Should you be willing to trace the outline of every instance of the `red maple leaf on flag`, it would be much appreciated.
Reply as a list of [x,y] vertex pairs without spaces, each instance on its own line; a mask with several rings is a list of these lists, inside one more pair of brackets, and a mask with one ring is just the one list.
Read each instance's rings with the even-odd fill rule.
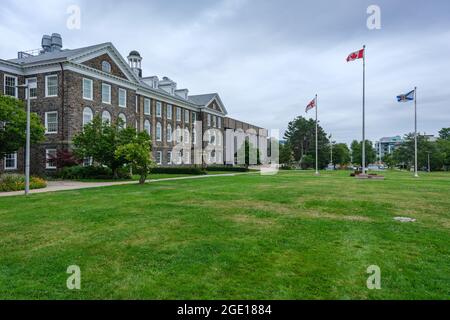
[[364,53],[365,49],[361,49],[361,50],[351,53],[347,58],[347,62],[353,61],[358,59],[362,59],[364,57]]

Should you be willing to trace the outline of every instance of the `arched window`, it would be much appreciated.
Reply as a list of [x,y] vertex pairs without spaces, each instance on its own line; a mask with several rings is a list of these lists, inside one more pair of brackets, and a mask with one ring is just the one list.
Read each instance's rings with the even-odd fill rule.
[[190,133],[188,129],[186,128],[185,127],[183,137],[183,141],[185,144],[189,144],[190,142]]
[[167,142],[172,142],[172,128],[171,124],[168,124],[167,129]]
[[118,117],[122,120],[122,123],[120,124],[121,128],[125,129],[127,125],[127,119],[125,115],[126,114],[120,113]]
[[144,131],[148,133],[150,136],[151,134],[151,126],[149,120],[145,120],[144,125]]
[[83,111],[83,126],[84,126],[92,122],[93,118],[93,112],[91,108],[87,107],[85,107]]
[[102,122],[105,123],[111,124],[111,114],[107,111],[106,110],[102,112]]
[[111,64],[109,62],[105,61],[103,61],[102,64],[102,71],[107,73],[111,73]]
[[158,122],[156,125],[156,140],[158,141],[162,141],[162,127],[160,123]]
[[176,142],[179,143],[181,142],[182,136],[181,138],[182,134],[180,126],[177,126],[176,133]]

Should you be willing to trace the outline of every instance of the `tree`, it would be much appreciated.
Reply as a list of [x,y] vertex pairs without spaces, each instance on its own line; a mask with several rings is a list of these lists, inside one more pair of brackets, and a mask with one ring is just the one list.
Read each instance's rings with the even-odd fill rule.
[[443,140],[450,140],[450,128],[444,128],[439,131],[439,138]]
[[[354,165],[355,164],[362,166],[362,141],[360,142],[354,140],[351,145],[351,152]],[[371,141],[367,140],[366,139],[365,146],[365,165],[366,167],[370,164],[376,161],[376,152]]]
[[349,163],[351,159],[350,155],[350,151],[346,143],[340,143],[333,146],[333,164],[334,166],[338,165],[343,166]]
[[[288,124],[288,128],[284,136],[288,144],[292,149],[295,161],[300,163],[301,167],[304,169],[315,167],[315,147],[315,129],[316,125],[315,120],[306,118],[299,116]],[[329,164],[330,156],[330,152],[328,135],[320,125],[318,127],[318,148],[319,168],[324,168]],[[307,161],[306,156],[313,158],[313,162]]]
[[386,154],[383,158],[382,160],[385,165],[389,168],[391,169],[395,167],[396,163],[396,162],[392,154]]
[[[0,96],[0,158],[3,158],[5,155],[17,152],[21,148],[25,146],[26,142],[26,112],[23,104],[21,101],[11,97],[4,96]],[[45,129],[42,124],[37,114],[31,112],[30,133],[30,140],[33,145],[44,140]]]
[[294,161],[293,153],[292,148],[289,144],[285,143],[287,144],[279,144],[279,163],[282,165],[289,167],[291,167]]
[[92,157],[93,161],[109,167],[113,172],[116,179],[118,176],[118,169],[125,165],[128,161],[123,157],[116,156],[116,151],[119,147],[127,144],[136,137],[136,131],[132,128],[123,128],[123,121],[119,118],[116,123],[110,124],[107,122],[104,123],[100,117],[96,116],[91,123],[85,125],[82,132],[75,136],[73,141],[74,145],[74,153],[80,158],[85,158]]
[[139,183],[144,184],[151,169],[155,164],[151,157],[151,152],[152,148],[151,139],[147,132],[141,132],[130,142],[124,145],[118,146],[115,154],[118,159],[125,159],[132,167],[134,172],[138,173],[140,176]]

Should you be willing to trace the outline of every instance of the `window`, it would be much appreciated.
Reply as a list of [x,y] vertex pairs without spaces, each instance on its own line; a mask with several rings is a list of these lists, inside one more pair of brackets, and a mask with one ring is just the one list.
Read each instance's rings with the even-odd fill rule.
[[102,64],[102,71],[107,73],[111,73],[111,64],[109,62],[105,61],[103,61]]
[[222,125],[222,118],[218,117],[218,128],[221,129]]
[[172,118],[172,107],[173,109],[172,105],[168,104],[167,107],[167,119],[171,120]]
[[89,100],[93,100],[93,81],[89,79],[83,78],[83,99]]
[[[26,84],[28,85],[30,93],[30,99],[34,99],[37,98],[37,78],[29,78],[27,79],[26,80]],[[25,90],[25,97],[27,100],[28,96],[28,90]]]
[[83,111],[83,127],[88,124],[92,122],[93,118],[93,113],[91,109],[92,108],[86,107]]
[[58,76],[56,75],[50,75],[45,77],[45,96],[48,97],[57,97],[58,95]]
[[145,120],[144,125],[144,131],[148,133],[150,136],[151,134],[151,125],[149,121],[150,120]]
[[83,159],[83,166],[85,167],[94,165],[93,164],[93,157],[87,157]]
[[105,123],[111,124],[111,114],[107,111],[106,110],[102,112],[102,122]]
[[197,112],[192,112],[192,124],[195,124],[196,120],[197,120],[196,113]]
[[108,84],[104,84],[103,82],[102,87],[102,103],[109,104],[111,104],[111,86]]
[[181,143],[181,136],[182,134],[180,126],[177,126],[176,133],[176,141],[177,143]]
[[147,115],[151,115],[151,103],[150,99],[144,99],[144,114]]
[[120,113],[119,116],[118,116],[121,121],[122,122],[118,125],[122,128],[125,129],[127,125],[127,119],[125,115],[126,114]]
[[177,107],[176,110],[176,121],[181,121],[181,108]]
[[168,164],[172,164],[172,151],[168,151],[167,156],[168,154]]
[[18,97],[17,82],[17,77],[13,76],[5,75],[4,78],[4,95],[9,96],[15,97],[16,98]]
[[158,141],[162,141],[162,127],[160,123],[158,122],[156,126],[156,140]]
[[183,160],[184,164],[189,164],[191,163],[190,152],[188,151],[186,151],[184,155],[184,159]]
[[46,134],[56,134],[58,131],[58,113],[56,112],[46,112],[45,115],[45,124]]
[[119,107],[121,107],[126,108],[127,104],[127,91],[124,89],[119,88]]
[[166,133],[167,138],[167,142],[172,142],[172,128],[171,124],[168,124],[167,127],[167,135]]
[[46,169],[56,169],[57,167],[57,150],[55,149],[46,149]]
[[211,125],[211,116],[212,115],[208,114],[207,119],[207,126],[210,127]]
[[156,116],[158,117],[162,117],[162,103],[158,101],[156,103]]
[[162,153],[163,152],[160,151],[156,152],[156,163],[159,165],[163,164],[162,163]]
[[16,170],[17,168],[17,153],[13,153],[11,154],[7,154],[4,159],[5,166],[5,170]]
[[213,123],[213,127],[217,127],[217,117],[215,116],[212,117]]
[[185,116],[184,117],[185,123],[189,123],[189,110],[185,110]]
[[196,145],[197,141],[196,135],[196,131],[195,127],[192,131],[192,141],[193,145]]

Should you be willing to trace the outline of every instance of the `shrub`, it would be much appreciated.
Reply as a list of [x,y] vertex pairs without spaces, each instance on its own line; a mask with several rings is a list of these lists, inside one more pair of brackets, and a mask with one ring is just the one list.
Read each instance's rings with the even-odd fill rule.
[[[20,191],[25,189],[25,176],[18,174],[4,174],[0,176],[0,192]],[[44,179],[37,177],[30,177],[30,189],[39,189],[47,187],[47,183]]]
[[226,166],[209,166],[205,169],[208,171],[222,171],[229,172],[248,172],[249,170],[248,168],[244,167]]
[[204,175],[206,174],[205,170],[200,167],[185,166],[182,166],[178,167],[155,167],[151,169],[151,173],[154,174],[185,174],[200,175]]
[[[113,172],[110,168],[106,167],[96,166],[76,166],[72,167],[66,167],[59,173],[59,177],[63,179],[73,180],[82,179],[88,179],[109,180],[114,178]],[[131,179],[130,173],[125,169],[118,169],[118,179]]]

